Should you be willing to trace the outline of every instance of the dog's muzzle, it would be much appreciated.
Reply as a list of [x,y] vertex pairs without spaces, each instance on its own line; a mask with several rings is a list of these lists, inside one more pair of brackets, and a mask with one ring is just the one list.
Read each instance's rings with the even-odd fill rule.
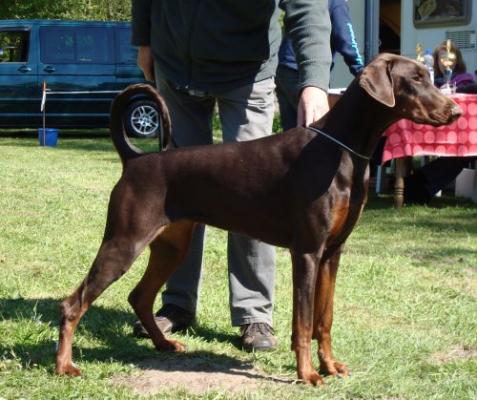
[[454,103],[451,110],[451,118],[454,120],[458,119],[463,113],[463,112],[460,106]]

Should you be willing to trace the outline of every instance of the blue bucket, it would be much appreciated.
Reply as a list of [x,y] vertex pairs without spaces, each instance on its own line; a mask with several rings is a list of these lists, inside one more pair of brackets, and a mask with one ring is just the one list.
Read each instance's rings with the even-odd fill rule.
[[38,131],[38,137],[40,146],[47,146],[54,147],[57,145],[58,137],[58,129],[54,128],[39,128]]

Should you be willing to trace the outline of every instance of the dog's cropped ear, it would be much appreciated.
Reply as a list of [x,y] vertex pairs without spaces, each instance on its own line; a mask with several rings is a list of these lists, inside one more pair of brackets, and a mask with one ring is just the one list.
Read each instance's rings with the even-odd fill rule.
[[395,106],[395,100],[393,86],[393,82],[391,74],[392,64],[392,58],[381,55],[367,66],[363,71],[359,78],[359,84],[371,97],[383,104],[391,108]]

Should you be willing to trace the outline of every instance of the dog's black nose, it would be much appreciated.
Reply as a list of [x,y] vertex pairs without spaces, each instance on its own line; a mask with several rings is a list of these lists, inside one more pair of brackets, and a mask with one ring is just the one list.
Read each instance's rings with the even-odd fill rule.
[[461,108],[457,104],[453,104],[453,106],[451,110],[452,117],[456,119],[461,116],[463,112]]

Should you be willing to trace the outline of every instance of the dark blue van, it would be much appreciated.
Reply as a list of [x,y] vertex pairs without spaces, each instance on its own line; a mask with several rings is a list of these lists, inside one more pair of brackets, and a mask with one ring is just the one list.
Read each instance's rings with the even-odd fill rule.
[[[41,110],[43,92],[42,87],[46,84],[45,116],[46,126],[54,128],[95,128],[108,126],[110,105],[116,94],[130,84],[144,82],[144,76],[136,64],[137,51],[130,43],[131,29],[129,23],[120,22],[67,21],[53,20],[0,20],[0,128],[37,128],[43,125],[43,114]],[[143,97],[133,99],[127,113],[125,124],[129,135],[139,137],[148,137],[157,135],[159,124],[158,111],[155,105]]]

